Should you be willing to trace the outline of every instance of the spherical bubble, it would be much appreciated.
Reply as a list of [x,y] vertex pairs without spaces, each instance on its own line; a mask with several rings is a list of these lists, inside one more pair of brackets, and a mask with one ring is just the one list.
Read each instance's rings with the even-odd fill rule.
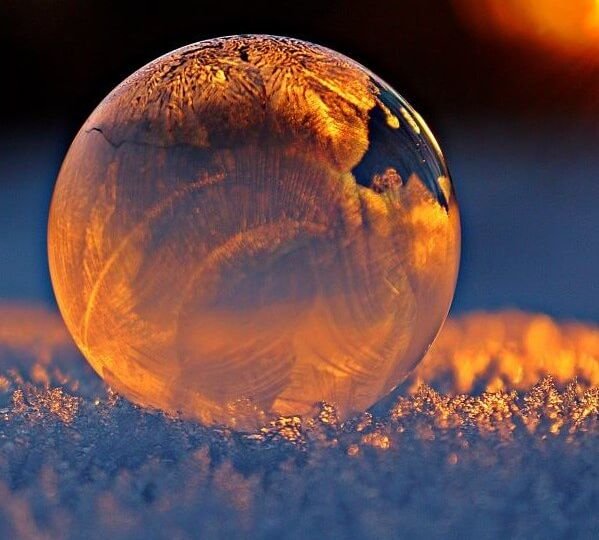
[[135,402],[211,423],[222,423],[241,429],[252,428],[275,415],[310,415],[321,400],[336,405],[342,418],[371,406],[403,380],[424,355],[446,317],[455,286],[460,248],[458,208],[442,153],[422,119],[393,89],[356,62],[323,47],[292,39],[263,36],[236,36],[197,43],[163,56],[133,74],[105,98],[78,133],[62,165],[52,202],[49,224],[49,257],[52,280],[59,307],[73,338],[92,366],[113,388]]

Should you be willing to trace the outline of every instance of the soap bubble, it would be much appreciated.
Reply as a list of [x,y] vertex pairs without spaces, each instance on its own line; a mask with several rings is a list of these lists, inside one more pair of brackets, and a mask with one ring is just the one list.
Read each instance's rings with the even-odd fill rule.
[[266,36],[237,36],[200,42],[169,53],[134,73],[106,97],[77,134],[62,165],[53,197],[49,222],[49,263],[59,308],[75,342],[96,371],[116,390],[135,402],[211,423],[249,430],[277,415],[312,415],[322,400],[336,405],[341,419],[370,406],[397,386],[421,359],[445,320],[455,287],[460,245],[458,209],[442,152],[421,118],[392,88],[357,63],[331,50],[298,40]]

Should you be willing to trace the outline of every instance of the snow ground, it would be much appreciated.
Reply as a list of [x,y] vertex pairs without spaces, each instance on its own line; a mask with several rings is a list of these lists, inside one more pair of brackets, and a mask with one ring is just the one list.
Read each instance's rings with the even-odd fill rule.
[[255,433],[245,434],[203,426],[138,408],[107,389],[72,346],[57,315],[38,307],[0,306],[0,538],[438,538],[598,538],[599,523],[599,328],[591,325],[557,323],[546,317],[518,313],[472,314],[450,322],[418,371],[392,396],[368,412],[340,426],[333,407],[323,404],[317,420],[304,422],[297,418],[285,418]]

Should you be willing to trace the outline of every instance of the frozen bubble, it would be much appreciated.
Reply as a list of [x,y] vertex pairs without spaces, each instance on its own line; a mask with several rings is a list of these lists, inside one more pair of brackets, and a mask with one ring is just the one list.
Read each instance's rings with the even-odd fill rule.
[[209,422],[248,429],[275,417],[316,414],[316,402],[334,403],[342,419],[373,404],[403,380],[424,355],[446,317],[455,286],[460,246],[458,207],[441,150],[419,115],[388,85],[355,62],[331,50],[297,40],[264,36],[239,36],[201,42],[167,54],[134,73],[97,107],[75,138],[60,170],[49,219],[49,255],[52,280],[60,309],[73,338],[92,366],[111,386],[135,402]]

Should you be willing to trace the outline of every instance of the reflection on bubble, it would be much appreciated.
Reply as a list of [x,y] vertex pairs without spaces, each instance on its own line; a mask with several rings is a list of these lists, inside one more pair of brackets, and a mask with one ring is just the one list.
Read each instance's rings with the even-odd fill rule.
[[61,312],[75,341],[97,372],[113,387],[138,403],[182,413],[208,423],[221,422],[244,429],[279,414],[312,414],[318,401],[334,402],[342,417],[371,405],[402,381],[426,352],[446,316],[454,290],[459,256],[459,217],[449,175],[436,140],[416,112],[385,83],[354,62],[330,50],[295,40],[256,35],[212,40],[180,49],[143,67],[113,91],[92,114],[75,139],[61,169],[52,204],[49,226],[49,257],[53,283]]

